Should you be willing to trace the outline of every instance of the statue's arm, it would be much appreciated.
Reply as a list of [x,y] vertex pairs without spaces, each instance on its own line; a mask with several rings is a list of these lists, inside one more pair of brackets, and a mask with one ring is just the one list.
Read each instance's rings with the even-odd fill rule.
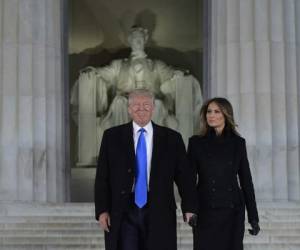
[[155,64],[155,69],[157,74],[159,78],[159,80],[162,84],[167,81],[171,80],[175,75],[175,70],[171,67],[169,66],[165,63],[161,61],[158,60],[154,62]]
[[71,109],[71,116],[74,122],[78,125],[78,112],[79,98],[78,83],[78,79],[74,84],[72,88],[71,89],[70,99]]
[[160,88],[161,92],[166,95],[170,95],[172,98],[173,100],[175,97],[176,87],[176,83],[178,79],[178,78],[182,78],[184,75],[183,71],[177,70],[169,66],[163,62],[161,61],[157,61],[156,64],[156,68],[158,73],[159,79],[161,83]]
[[95,93],[95,103],[97,115],[101,115],[100,116],[106,112],[109,104],[108,101],[108,92],[110,89],[115,87],[116,79],[119,73],[121,65],[121,60],[114,60],[110,65],[102,67],[97,68],[89,66],[81,70],[79,77],[72,89],[71,98],[71,103],[73,107],[74,113],[75,118],[78,112],[79,98],[79,85],[82,86],[80,91],[84,90],[86,94],[87,93]]
[[97,68],[96,71],[97,76],[102,79],[105,84],[106,84],[107,88],[114,87],[116,79],[119,75],[121,67],[122,61],[120,60],[113,60],[111,64],[103,67]]
[[107,111],[109,105],[108,100],[108,92],[110,89],[114,89],[116,84],[116,79],[119,75],[121,66],[121,60],[114,60],[111,64],[106,66],[102,67],[96,69],[97,80],[96,87],[97,92],[96,96],[97,104],[96,102],[97,110],[98,114],[101,115]]
[[97,69],[89,66],[81,70],[78,79],[74,85],[71,92],[72,116],[76,122],[80,105],[82,111],[82,105],[93,102],[95,105],[87,105],[87,109],[91,111],[92,110],[97,113],[101,114],[105,112],[107,108],[107,85],[105,81],[101,79],[97,72]]

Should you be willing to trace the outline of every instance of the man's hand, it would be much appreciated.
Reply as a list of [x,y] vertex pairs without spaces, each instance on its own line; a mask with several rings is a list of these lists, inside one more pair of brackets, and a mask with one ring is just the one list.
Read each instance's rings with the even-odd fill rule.
[[254,221],[253,221],[249,224],[251,225],[251,229],[248,230],[250,234],[255,236],[256,235],[259,233],[260,229],[258,222]]
[[99,217],[99,222],[100,226],[104,231],[109,232],[109,227],[111,226],[110,221],[110,217],[108,212],[103,212],[105,213],[101,213]]
[[191,227],[195,227],[197,223],[197,216],[196,214],[187,212],[187,213],[184,214],[184,221],[188,223]]

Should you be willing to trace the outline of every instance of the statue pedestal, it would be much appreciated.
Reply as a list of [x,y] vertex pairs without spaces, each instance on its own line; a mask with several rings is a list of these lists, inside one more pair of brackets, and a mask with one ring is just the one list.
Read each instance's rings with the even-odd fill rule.
[[[129,88],[121,92],[112,96],[110,102],[107,101],[107,95],[109,90],[105,87],[107,83],[99,75],[99,69],[88,72],[81,72],[79,79],[72,89],[72,94],[71,103],[74,107],[74,113],[78,114],[76,123],[78,124],[78,160],[77,167],[96,164],[103,133],[108,128],[129,122],[130,118],[127,113],[127,93],[134,90],[135,86],[126,86]],[[184,75],[171,78],[161,82],[160,89],[157,89],[155,101],[156,109],[152,117],[153,121],[160,125],[166,126],[174,129],[181,133],[186,146],[188,142],[189,137],[193,135],[198,131],[199,121],[199,116],[202,103],[202,97],[200,84],[194,76],[190,75]],[[147,89],[154,91],[154,86],[151,86]],[[170,108],[174,103],[174,109]],[[104,87],[104,89],[99,90],[100,87]]]
[[94,200],[94,183],[95,179],[96,169],[94,166],[88,167],[85,166],[84,168],[78,167],[76,168],[72,168],[71,173],[71,201],[74,202],[93,202]]

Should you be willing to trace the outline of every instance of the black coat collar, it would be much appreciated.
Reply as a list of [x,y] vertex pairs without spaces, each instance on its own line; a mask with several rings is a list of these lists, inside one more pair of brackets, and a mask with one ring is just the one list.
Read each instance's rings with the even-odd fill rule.
[[[155,175],[157,174],[160,167],[160,163],[163,155],[165,151],[164,152],[166,141],[166,134],[163,128],[163,127],[160,126],[152,122],[153,128],[153,143],[151,163],[150,181],[149,185],[151,190],[151,184],[153,179],[155,179]],[[133,130],[133,126],[132,122],[130,122],[124,125],[124,129],[122,135],[122,142],[125,153],[126,152],[128,165],[133,167],[133,171],[134,170],[136,169],[132,166],[135,166],[135,152],[134,147]]]

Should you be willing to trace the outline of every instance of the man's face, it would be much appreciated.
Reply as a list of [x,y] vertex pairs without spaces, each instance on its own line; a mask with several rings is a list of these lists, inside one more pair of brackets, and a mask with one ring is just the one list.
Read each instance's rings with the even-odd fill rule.
[[130,103],[128,107],[128,112],[133,121],[139,125],[139,126],[143,127],[148,123],[150,122],[154,110],[154,106],[151,98],[147,96],[137,95],[132,98]]

